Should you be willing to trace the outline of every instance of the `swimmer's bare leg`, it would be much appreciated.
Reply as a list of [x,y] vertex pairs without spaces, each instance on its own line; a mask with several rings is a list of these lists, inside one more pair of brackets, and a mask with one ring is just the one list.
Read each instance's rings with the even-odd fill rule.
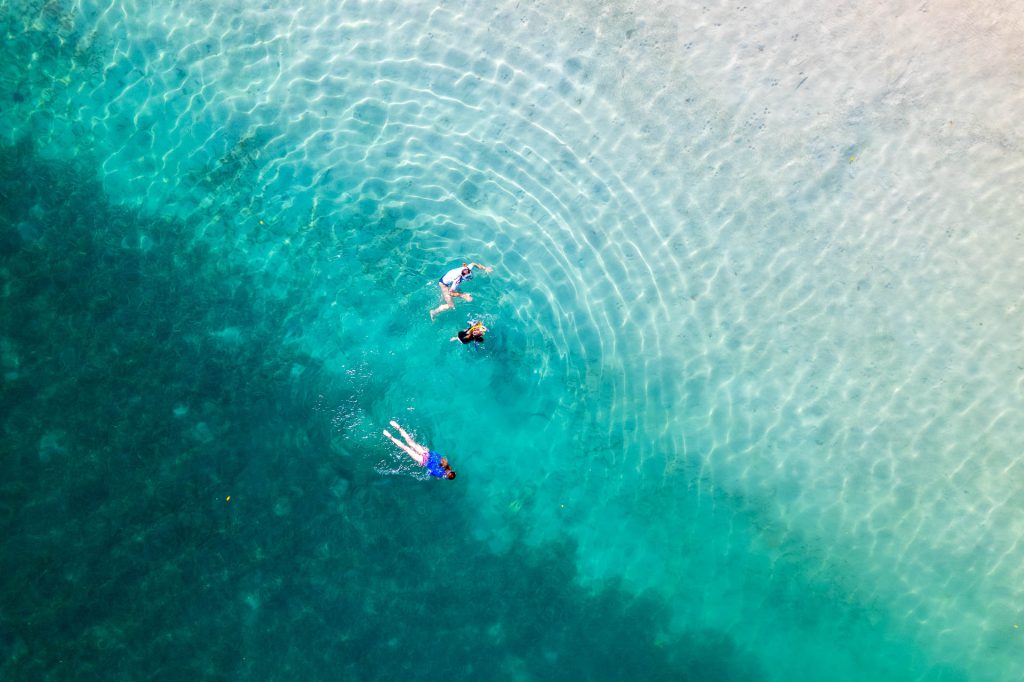
[[430,311],[430,316],[432,321],[437,314],[446,310],[449,310],[455,307],[451,304],[442,304],[442,305]]
[[392,420],[389,424],[397,429],[402,436],[413,450],[418,452],[421,455],[425,455],[429,449],[419,444],[414,440],[411,437],[396,421]]
[[430,311],[430,316],[432,320],[439,313],[454,308],[454,304],[452,298],[453,292],[451,292],[447,286],[440,282],[439,284],[445,303]]
[[382,433],[391,440],[394,444],[405,452],[418,463],[422,465],[423,461],[422,455],[409,447],[397,439],[386,430]]

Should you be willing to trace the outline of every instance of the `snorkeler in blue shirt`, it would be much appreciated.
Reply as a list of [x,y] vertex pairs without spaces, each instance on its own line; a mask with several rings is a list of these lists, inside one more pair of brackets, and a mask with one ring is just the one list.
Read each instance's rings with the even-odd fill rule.
[[451,479],[456,478],[456,474],[450,467],[447,459],[435,452],[415,442],[411,437],[396,421],[392,420],[389,424],[396,429],[405,440],[406,444],[400,441],[386,430],[382,433],[391,440],[418,463],[426,468],[428,473],[433,477]]

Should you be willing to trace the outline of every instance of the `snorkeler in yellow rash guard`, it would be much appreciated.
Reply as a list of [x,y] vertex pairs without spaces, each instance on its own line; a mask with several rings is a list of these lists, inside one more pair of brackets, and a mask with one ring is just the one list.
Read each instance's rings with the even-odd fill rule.
[[484,343],[484,333],[489,330],[480,321],[472,320],[469,328],[459,331],[456,336],[451,337],[450,342],[460,341],[464,344],[468,344],[472,342],[480,343]]
[[462,298],[468,302],[472,301],[472,297],[457,290],[462,282],[472,278],[472,269],[476,267],[481,268],[488,273],[492,272],[492,268],[476,263],[463,263],[461,267],[450,270],[438,280],[444,303],[429,312],[432,320],[438,313],[454,308],[453,297]]

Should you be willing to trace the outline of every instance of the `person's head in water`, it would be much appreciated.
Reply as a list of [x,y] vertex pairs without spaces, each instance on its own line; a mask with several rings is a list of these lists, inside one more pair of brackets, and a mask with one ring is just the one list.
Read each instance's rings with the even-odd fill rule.
[[467,267],[463,267],[462,271],[461,272],[462,276],[467,277],[472,274],[471,273],[471,269]]
[[469,328],[458,332],[456,337],[452,337],[452,341],[458,340],[465,344],[473,342],[480,343],[484,342],[484,334],[488,329],[479,322],[473,322]]
[[447,458],[441,458],[441,465],[445,472],[445,478],[451,480],[456,479],[456,472],[452,470],[448,462]]

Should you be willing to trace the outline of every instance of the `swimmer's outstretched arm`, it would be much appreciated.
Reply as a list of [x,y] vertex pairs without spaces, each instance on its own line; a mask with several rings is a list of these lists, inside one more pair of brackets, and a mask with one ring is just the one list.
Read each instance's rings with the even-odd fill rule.
[[483,269],[485,272],[490,273],[493,271],[492,268],[486,266],[478,263],[469,263],[467,267],[473,268],[475,267]]
[[385,429],[382,433],[391,440],[394,444],[405,452],[418,463],[422,465],[422,455],[397,439]]

